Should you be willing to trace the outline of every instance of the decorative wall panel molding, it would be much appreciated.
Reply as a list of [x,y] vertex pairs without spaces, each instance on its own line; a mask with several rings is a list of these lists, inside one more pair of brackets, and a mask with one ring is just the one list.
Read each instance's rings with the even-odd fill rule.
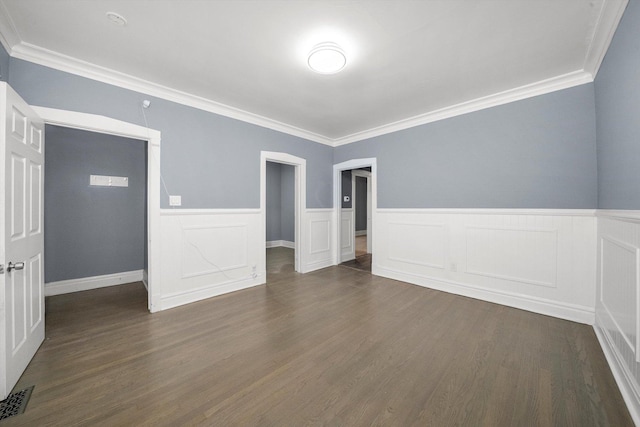
[[598,264],[596,314],[595,330],[624,399],[635,422],[640,426],[640,343],[638,339],[640,326],[640,210],[618,211],[603,210],[598,212]]
[[303,228],[308,231],[308,248],[303,248],[309,252],[304,256],[305,264],[303,270],[305,273],[333,265],[334,255],[333,246],[335,229],[333,224],[334,220],[334,213],[333,209],[307,209],[305,213],[305,224],[303,224]]
[[330,223],[331,222],[330,218],[325,218],[321,219],[313,219],[309,221],[310,248],[309,253],[312,254],[326,253],[330,251],[330,237],[329,233],[331,228]]
[[162,210],[161,227],[163,234],[161,253],[162,295],[160,299],[161,310],[264,283],[265,279],[264,251],[265,247],[264,237],[261,233],[261,211],[203,210],[199,213],[193,209],[183,215],[177,210],[166,212]]
[[558,241],[556,229],[547,230],[543,229],[505,228],[466,226],[466,272],[502,280],[513,281],[539,286],[556,287]]
[[639,353],[637,346],[638,344],[637,335],[639,330],[638,325],[638,313],[637,294],[639,289],[638,276],[638,257],[640,252],[638,248],[620,241],[608,236],[601,236],[600,245],[601,250],[600,267],[601,283],[611,284],[611,286],[600,287],[599,302],[618,332],[635,356],[637,362]]
[[[247,224],[230,224],[226,225],[206,226],[191,226],[183,228],[182,239],[182,279],[213,274],[248,267],[248,253]],[[211,242],[225,242],[224,246],[211,244]]]
[[388,254],[388,258],[393,261],[419,265],[432,268],[444,269],[447,255],[448,232],[445,224],[436,224],[409,222],[389,222]]
[[372,271],[376,274],[424,286],[589,324],[594,323],[596,260],[596,220],[594,216],[586,216],[581,213],[571,217],[565,209],[558,215],[552,215],[553,210],[536,211],[530,214],[521,210],[481,209],[477,213],[464,210],[402,209],[379,209],[373,233],[378,237],[374,251]]

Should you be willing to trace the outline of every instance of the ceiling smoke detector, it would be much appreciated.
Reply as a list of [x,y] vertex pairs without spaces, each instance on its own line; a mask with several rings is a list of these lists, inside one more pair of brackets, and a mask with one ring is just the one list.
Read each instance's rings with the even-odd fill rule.
[[330,42],[317,44],[310,52],[308,58],[308,66],[314,71],[321,74],[333,74],[338,72],[344,68],[346,64],[346,56],[343,50],[336,43]]
[[113,23],[118,26],[124,26],[127,24],[127,20],[121,15],[117,13],[113,12],[107,12],[106,15],[109,20]]

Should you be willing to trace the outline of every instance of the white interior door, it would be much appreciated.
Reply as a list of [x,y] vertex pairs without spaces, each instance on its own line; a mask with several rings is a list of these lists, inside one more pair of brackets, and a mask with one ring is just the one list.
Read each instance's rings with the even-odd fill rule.
[[[367,253],[372,253],[372,183],[371,172],[362,170],[353,170],[352,173],[353,189],[352,194],[355,195],[355,185],[356,177],[360,177],[366,179],[366,228],[367,232],[366,236],[367,240]],[[355,196],[353,202],[355,208]]]
[[3,207],[0,211],[0,262],[4,271],[0,278],[0,399],[4,399],[11,391],[44,339],[44,288],[43,265],[44,247],[43,218],[44,139],[44,124],[24,101],[5,83],[0,83],[0,108],[2,120],[0,127],[0,198]]
[[[344,194],[341,193],[340,202],[340,255],[339,262],[345,262],[355,259],[355,183],[355,179],[352,175],[351,180],[351,195],[348,201],[351,203],[352,208],[342,208],[342,203],[347,201]],[[341,180],[344,179],[341,175]]]

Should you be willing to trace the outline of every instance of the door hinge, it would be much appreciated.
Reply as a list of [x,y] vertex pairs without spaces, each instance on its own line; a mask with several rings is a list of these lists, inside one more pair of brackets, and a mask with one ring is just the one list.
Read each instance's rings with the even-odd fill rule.
[[2,264],[0,264],[0,274],[4,274],[4,265]]

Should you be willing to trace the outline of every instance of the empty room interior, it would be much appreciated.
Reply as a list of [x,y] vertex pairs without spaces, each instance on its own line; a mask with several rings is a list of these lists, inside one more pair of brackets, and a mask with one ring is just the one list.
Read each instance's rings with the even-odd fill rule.
[[8,426],[60,425],[347,426],[640,426],[640,0],[429,0],[277,0],[161,1],[0,0],[0,353],[0,424]]

